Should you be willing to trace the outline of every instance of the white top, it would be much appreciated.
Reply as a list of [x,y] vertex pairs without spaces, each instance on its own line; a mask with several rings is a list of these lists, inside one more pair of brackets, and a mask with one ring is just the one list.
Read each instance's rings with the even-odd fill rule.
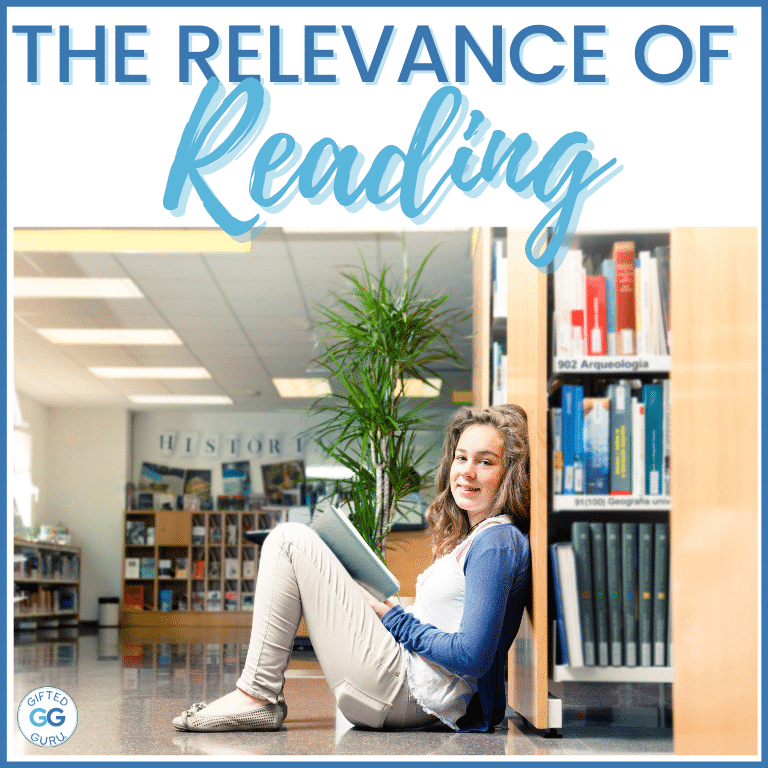
[[[464,560],[474,538],[479,532],[492,525],[512,522],[509,516],[502,515],[485,520],[450,552],[438,559],[417,577],[415,601],[407,610],[419,620],[430,624],[445,632],[455,633],[459,631],[464,609],[465,579],[463,568]],[[436,716],[444,723],[456,731],[458,719],[466,713],[470,700],[477,690],[477,682],[475,678],[454,673],[444,667],[404,648],[408,683],[416,700],[425,711]]]

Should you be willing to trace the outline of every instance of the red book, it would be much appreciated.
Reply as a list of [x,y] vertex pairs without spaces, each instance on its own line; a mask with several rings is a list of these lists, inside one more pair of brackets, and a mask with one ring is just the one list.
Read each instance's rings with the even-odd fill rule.
[[587,355],[607,355],[606,295],[605,277],[588,275],[586,281],[587,326],[585,336],[587,340]]
[[123,609],[131,610],[143,611],[144,595],[144,585],[126,584],[124,586]]
[[615,296],[617,355],[632,355],[636,353],[635,338],[635,243],[630,241],[614,242],[613,251],[613,258],[615,265]]
[[571,310],[571,327],[572,331],[571,346],[571,353],[575,356],[580,356],[584,354],[584,312],[581,310]]
[[203,578],[205,574],[204,573],[204,560],[194,560],[194,578]]

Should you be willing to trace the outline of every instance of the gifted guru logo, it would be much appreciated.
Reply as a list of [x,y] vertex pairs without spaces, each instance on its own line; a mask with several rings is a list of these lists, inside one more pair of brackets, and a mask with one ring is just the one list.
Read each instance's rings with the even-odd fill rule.
[[67,740],[76,729],[78,717],[77,707],[71,697],[60,689],[49,687],[42,687],[32,691],[25,696],[18,708],[18,724],[21,732],[28,741],[36,746],[49,747],[58,746]]

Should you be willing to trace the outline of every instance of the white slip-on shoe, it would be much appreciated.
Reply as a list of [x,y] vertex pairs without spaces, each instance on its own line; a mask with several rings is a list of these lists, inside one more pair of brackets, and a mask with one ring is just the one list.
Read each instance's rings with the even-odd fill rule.
[[264,706],[231,714],[222,713],[209,715],[205,714],[206,702],[200,702],[193,705],[171,721],[176,730],[198,732],[270,731],[277,731],[282,725],[287,708],[284,702],[270,703]]

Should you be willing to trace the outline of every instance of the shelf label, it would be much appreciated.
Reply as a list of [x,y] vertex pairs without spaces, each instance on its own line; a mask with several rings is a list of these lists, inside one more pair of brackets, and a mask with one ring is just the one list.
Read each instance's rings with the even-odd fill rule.
[[556,495],[554,499],[554,510],[575,510],[589,508],[616,508],[620,509],[645,508],[668,508],[671,504],[669,495],[657,496],[596,495]]
[[618,372],[668,371],[670,367],[669,358],[661,356],[657,357],[639,356],[607,357],[581,357],[555,358],[554,365],[556,372],[574,372],[585,373]]

